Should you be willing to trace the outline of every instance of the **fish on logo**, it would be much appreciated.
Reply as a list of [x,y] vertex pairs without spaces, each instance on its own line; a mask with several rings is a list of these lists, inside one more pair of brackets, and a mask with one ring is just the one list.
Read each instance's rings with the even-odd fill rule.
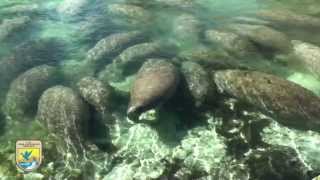
[[16,167],[25,172],[29,172],[34,170],[38,168],[40,165],[42,161],[42,145],[41,141],[35,140],[20,140],[16,142]]

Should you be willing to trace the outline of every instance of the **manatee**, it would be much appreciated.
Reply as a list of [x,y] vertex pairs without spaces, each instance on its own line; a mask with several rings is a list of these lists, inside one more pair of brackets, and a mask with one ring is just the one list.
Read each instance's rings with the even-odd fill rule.
[[20,68],[19,61],[13,56],[9,56],[11,57],[7,57],[0,60],[0,82],[1,82],[0,86],[2,90],[3,90],[7,89],[11,82],[13,80],[22,72],[26,69],[22,66]]
[[1,8],[1,13],[9,14],[13,14],[30,13],[34,13],[38,12],[40,8],[39,9],[39,5],[35,4],[17,4],[19,5],[8,6],[10,7]]
[[98,75],[98,79],[102,81],[103,82],[118,82],[124,79],[125,78],[123,72],[124,71],[123,67],[122,67],[116,64],[112,63],[104,67],[104,69],[99,72]]
[[57,65],[60,60],[64,58],[65,47],[63,42],[58,39],[52,38],[43,38],[45,39],[30,40],[23,43],[17,46],[14,50],[14,55],[17,60],[21,63],[17,66],[24,66],[28,68],[29,68],[40,65],[46,64],[53,65]]
[[279,25],[287,28],[291,26],[292,27],[296,27],[308,29],[315,29],[313,28],[319,29],[320,27],[320,18],[302,14],[288,10],[280,9],[272,9],[268,10],[257,11],[257,16],[262,18],[266,20],[274,22]]
[[142,7],[136,5],[128,4],[109,4],[107,8],[109,14],[110,14],[115,17],[111,20],[115,21],[120,17],[126,24],[133,25],[144,25],[149,23],[152,22],[152,17],[151,13],[150,13]]
[[132,31],[130,32],[116,33],[108,36],[102,39],[91,49],[87,52],[87,56],[86,61],[91,62],[96,65],[99,65],[103,59],[104,58],[111,58],[117,56],[121,51],[140,40],[142,40],[143,36],[142,32],[136,31]]
[[183,8],[181,9],[190,8],[194,8],[195,2],[194,0],[153,0],[153,1],[163,5],[165,6],[172,7]]
[[154,56],[161,55],[163,51],[163,44],[162,44],[159,42],[145,42],[147,43],[143,43],[137,44],[126,49],[117,57],[114,59],[113,63],[120,65],[126,65],[135,61],[147,58]]
[[84,77],[79,81],[77,85],[81,96],[91,105],[99,112],[105,113],[111,105],[111,101],[113,90],[113,88],[108,84],[103,83],[95,78],[93,77]]
[[143,6],[148,7],[164,8],[168,8],[178,10],[185,10],[194,9],[197,4],[198,1],[194,0],[151,0],[147,1],[143,0],[126,0],[126,3],[131,4]]
[[86,0],[63,0],[59,5],[57,8],[57,12],[64,15],[70,15],[70,16],[79,14],[80,13],[88,6],[90,1]]
[[320,47],[317,46],[310,43],[308,43],[296,40],[293,40],[292,42],[293,46],[293,50],[295,57],[297,57],[299,64],[301,64],[315,76],[319,78],[320,78]]
[[87,134],[87,126],[89,119],[89,110],[88,106],[80,96],[80,95],[70,88],[62,86],[55,86],[48,89],[44,92],[40,98],[38,105],[37,119],[48,129],[49,133],[53,134],[59,139],[64,142],[62,146],[62,151],[70,152],[75,153],[82,153],[84,146],[84,140]]
[[205,32],[205,37],[206,41],[207,41],[214,44],[221,45],[225,50],[234,55],[242,57],[246,56],[251,55],[256,52],[254,45],[250,42],[248,38],[242,37],[240,35],[230,32],[221,31],[217,30],[208,30],[206,31]]
[[204,102],[208,100],[213,92],[210,82],[209,74],[204,70],[202,66],[194,62],[183,62],[181,68],[182,76],[185,81],[186,85],[186,88],[191,95],[192,98],[196,107],[197,107],[201,106]]
[[13,54],[0,60],[0,89],[6,89],[11,82],[13,80],[21,73],[33,67],[45,64],[56,65],[61,58],[63,52],[61,48],[61,43],[53,39],[42,39],[38,40],[28,41],[20,45],[14,49]]
[[19,30],[22,30],[27,24],[31,22],[31,19],[27,16],[20,16],[22,17],[18,17],[10,19],[4,19],[0,25],[0,41],[4,40],[5,39],[12,34]]
[[235,24],[234,24],[229,26],[230,29],[235,31],[238,34],[248,38],[255,43],[260,47],[268,49],[279,52],[283,52],[285,53],[289,52],[292,48],[289,38],[283,33],[272,28],[266,26],[260,25]]
[[105,81],[111,81],[116,82],[122,80],[127,74],[128,76],[127,70],[131,72],[128,73],[135,73],[141,65],[145,60],[147,58],[157,57],[164,56],[170,56],[170,51],[171,50],[167,51],[166,46],[161,43],[157,41],[155,42],[149,42],[137,44],[126,49],[113,60],[112,64],[107,65],[99,74],[100,79],[102,79]]
[[177,39],[183,43],[183,42],[187,42],[191,43],[196,42],[199,40],[199,36],[202,30],[202,23],[194,16],[190,14],[183,14],[174,19],[173,26],[173,33]]
[[233,18],[233,21],[236,23],[244,24],[257,25],[264,25],[266,26],[272,24],[269,21],[257,18],[258,17],[239,16],[236,16],[238,17]]
[[152,59],[145,62],[140,69],[132,86],[130,94],[130,101],[127,112],[129,115],[135,113],[133,114],[138,114],[150,109],[158,106],[162,104],[172,96],[175,92],[179,82],[179,74],[177,70],[174,65],[167,61],[155,59]]
[[199,46],[201,47],[196,47],[192,49],[188,49],[183,51],[180,51],[177,58],[181,61],[189,61],[194,62],[199,64],[208,71],[228,69],[243,69],[247,70],[250,68],[241,61],[240,62],[238,58],[231,57],[229,53],[222,49],[216,49],[205,46]]
[[225,70],[223,71],[217,71],[214,75],[214,81],[220,92],[227,94],[251,105],[266,114],[272,117],[280,123],[289,127],[298,129],[320,131],[320,98],[314,94],[314,93],[299,85],[271,74],[268,74],[255,71],[233,70]]
[[7,94],[5,103],[3,108],[3,112],[5,113],[7,117],[16,121],[22,121],[29,117],[29,118],[34,116],[36,112],[37,107],[37,103],[42,93],[48,88],[56,83],[57,77],[57,69],[54,67],[46,65],[41,65],[43,66],[38,66],[31,69],[22,74],[12,82],[9,90]]

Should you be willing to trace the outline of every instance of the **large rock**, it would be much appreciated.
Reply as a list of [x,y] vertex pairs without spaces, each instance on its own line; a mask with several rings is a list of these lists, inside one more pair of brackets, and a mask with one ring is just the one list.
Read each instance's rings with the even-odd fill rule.
[[318,97],[312,92],[294,83],[273,75],[252,71],[229,70],[215,72],[214,80],[219,90],[225,93],[237,98],[256,107],[265,113],[271,116],[284,125],[298,129],[311,130],[320,131],[320,125],[319,115],[320,111],[320,98]]
[[130,102],[128,108],[128,114],[136,113],[138,114],[145,111],[160,105],[170,98],[174,94],[176,89],[179,82],[179,75],[174,65],[164,60],[149,60],[145,62],[139,71],[135,81],[131,89],[131,95]]
[[78,83],[78,88],[80,93],[83,98],[99,112],[103,113],[110,109],[113,89],[109,84],[105,84],[95,78],[91,77],[83,77]]
[[24,120],[28,117],[32,117],[36,112],[38,99],[39,99],[43,91],[44,91],[55,83],[56,79],[57,71],[55,67],[43,65],[31,69],[22,74],[12,82],[9,90],[7,94],[6,99],[3,110],[8,117],[16,121],[20,121]]
[[89,113],[88,106],[80,96],[76,92],[71,89],[67,87],[61,86],[57,86],[50,88],[43,93],[39,101],[38,105],[37,120],[44,124],[48,131],[56,136],[59,142],[58,145],[59,145],[58,150],[64,153],[71,153],[70,156],[79,157],[83,152],[84,144],[84,140],[86,136],[88,120],[89,120]]
[[294,52],[294,54],[297,58],[300,63],[304,65],[304,67],[308,70],[314,75],[319,78],[320,78],[320,47],[317,46],[312,44],[296,40],[294,40],[292,41]]
[[245,56],[251,55],[256,52],[255,48],[248,38],[241,37],[240,35],[231,32],[227,32],[215,30],[207,30],[205,33],[205,40],[209,42],[221,46],[230,53],[234,55],[242,57]]
[[254,25],[238,24],[234,24],[228,27],[230,27],[230,28],[240,35],[241,35],[248,38],[259,46],[266,49],[275,51],[280,52],[289,52],[291,49],[291,44],[289,38],[283,33],[269,27],[261,25]]
[[22,16],[20,17],[13,18],[11,19],[7,19],[3,20],[1,24],[0,25],[0,41],[4,40],[5,39],[9,36],[15,32],[24,28],[31,20],[28,16]]
[[213,97],[212,96],[213,90],[210,84],[210,79],[208,73],[204,70],[202,66],[196,63],[192,62],[183,62],[181,68],[181,72],[186,84],[187,94],[190,94],[193,102],[196,107],[203,105],[203,103],[208,102],[209,98]]

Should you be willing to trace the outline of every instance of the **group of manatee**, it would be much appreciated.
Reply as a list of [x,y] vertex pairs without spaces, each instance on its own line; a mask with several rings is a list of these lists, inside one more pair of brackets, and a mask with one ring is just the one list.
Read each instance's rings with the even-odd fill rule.
[[[233,98],[262,113],[290,128],[305,130],[320,131],[320,97],[311,91],[301,86],[276,75],[253,69],[243,69],[231,63],[212,60],[208,63],[194,60],[213,58],[200,51],[200,54],[190,59],[175,55],[171,44],[166,44],[161,41],[150,41],[143,31],[135,30],[114,33],[99,40],[87,53],[82,62],[83,68],[90,69],[92,73],[78,79],[75,86],[67,85],[63,81],[63,75],[56,61],[57,57],[46,57],[42,55],[48,53],[52,42],[32,41],[30,46],[22,44],[13,55],[0,61],[0,75],[1,85],[4,89],[8,89],[3,102],[2,110],[8,121],[18,121],[25,122],[30,121],[34,118],[38,120],[47,128],[49,132],[64,140],[70,151],[78,152],[86,146],[86,138],[88,127],[92,120],[92,113],[96,112],[106,116],[117,110],[114,106],[118,93],[116,89],[110,85],[110,81],[121,81],[129,75],[135,74],[135,78],[131,87],[127,103],[127,116],[136,123],[136,117],[149,110],[161,108],[186,91],[190,92],[187,100],[195,108],[213,104],[223,98]],[[257,14],[263,18],[257,25],[234,23],[226,26],[227,30],[211,29],[202,32],[197,18],[188,14],[181,15],[175,21],[180,22],[173,32],[180,41],[191,39],[198,41],[198,34],[202,33],[208,44],[217,44],[227,52],[236,57],[247,57],[255,54],[262,48],[277,53],[292,53],[315,77],[320,77],[320,48],[313,44],[296,40],[291,40],[283,33],[268,26],[269,22],[288,26],[320,28],[320,20],[306,15],[299,15],[292,12],[274,12],[262,11]],[[150,14],[136,3],[135,5],[114,4],[109,6],[109,11],[114,14],[125,17],[135,27],[138,23],[150,21]],[[7,31],[0,34],[0,40],[6,37],[17,26],[25,24],[30,19],[22,17],[13,23],[9,20],[3,21],[0,27],[5,26]],[[73,15],[77,10],[60,7],[59,11],[64,11]],[[248,19],[240,19],[246,22],[255,21]]]

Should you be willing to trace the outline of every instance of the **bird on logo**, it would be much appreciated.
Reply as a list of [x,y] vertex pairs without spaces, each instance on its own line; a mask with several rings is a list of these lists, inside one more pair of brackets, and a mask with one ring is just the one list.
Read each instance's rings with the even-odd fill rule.
[[21,154],[23,158],[27,161],[28,161],[32,153],[32,149],[30,152],[26,151],[25,151],[22,153]]

